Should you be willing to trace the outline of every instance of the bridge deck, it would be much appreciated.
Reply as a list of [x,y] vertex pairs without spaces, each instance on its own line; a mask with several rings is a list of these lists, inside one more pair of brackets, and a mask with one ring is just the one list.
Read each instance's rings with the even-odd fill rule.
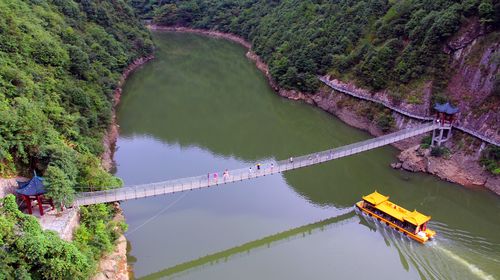
[[216,179],[211,176],[204,175],[199,176],[172,180],[154,183],[123,187],[104,191],[86,192],[79,193],[75,200],[75,205],[88,205],[93,204],[127,200],[173,193],[203,188],[223,184],[252,179],[318,164],[370,150],[402,140],[431,131],[439,127],[439,124],[431,123],[427,123],[422,125],[406,129],[379,137],[336,148],[316,153],[309,154],[293,158],[293,160],[288,159],[274,162],[272,168],[270,164],[265,164],[260,170],[256,170],[254,165],[251,172],[248,167],[229,171],[227,176],[223,176],[219,173],[220,177]]

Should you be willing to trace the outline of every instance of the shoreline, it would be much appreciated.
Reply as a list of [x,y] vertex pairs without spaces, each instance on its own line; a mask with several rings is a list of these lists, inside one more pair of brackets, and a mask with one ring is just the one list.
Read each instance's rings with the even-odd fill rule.
[[[120,101],[122,92],[122,88],[127,78],[135,71],[154,58],[154,54],[134,60],[123,72],[115,90],[113,95],[112,118],[111,124],[103,138],[103,143],[104,151],[101,157],[101,164],[106,171],[111,172],[115,165],[114,158],[114,154],[119,133],[116,117],[116,108]],[[117,240],[115,249],[110,253],[102,256],[98,264],[98,272],[90,279],[95,280],[115,279],[126,280],[130,279],[129,272],[129,268],[127,260],[127,241],[125,235],[121,234]],[[118,201],[114,205],[117,210],[117,213],[113,219],[115,221],[124,221],[125,219]]]
[[[246,57],[255,63],[256,67],[265,75],[271,87],[278,95],[291,100],[300,100],[317,107],[335,116],[348,125],[368,132],[374,136],[380,136],[384,134],[378,126],[369,119],[356,113],[356,109],[372,105],[367,101],[357,100],[356,104],[344,105],[349,103],[355,98],[341,94],[333,94],[334,90],[323,86],[314,94],[309,94],[294,90],[287,90],[280,87],[270,75],[268,66],[252,49],[251,43],[237,35],[223,32],[183,27],[162,26],[151,24],[146,26],[151,31],[166,32],[193,33],[228,40],[240,44],[247,49]],[[423,135],[393,144],[400,152],[397,158],[403,169],[414,172],[421,172],[434,175],[441,179],[467,187],[482,187],[500,195],[500,176],[489,175],[478,163],[479,154],[472,155],[459,151],[449,159],[431,157],[428,152],[424,153],[418,148]],[[396,128],[401,129],[419,122],[391,110],[392,115],[396,121]]]
[[154,54],[145,57],[141,57],[133,61],[123,72],[118,83],[113,95],[112,118],[110,126],[106,132],[103,138],[103,143],[104,151],[101,157],[101,163],[104,169],[109,172],[114,168],[114,154],[116,142],[119,134],[118,129],[118,125],[116,121],[116,108],[120,101],[122,92],[122,88],[127,78],[135,71],[154,58]]
[[[242,37],[233,34],[210,30],[196,29],[184,27],[173,27],[153,25],[146,26],[150,31],[165,32],[192,33],[231,41],[241,45],[247,49],[246,57],[253,62],[256,66],[266,77],[271,88],[280,96],[292,100],[301,101],[319,108],[335,116],[348,125],[365,131],[375,136],[379,136],[384,133],[369,120],[358,115],[350,108],[337,106],[338,101],[353,99],[352,97],[340,95],[333,95],[323,87],[314,95],[308,94],[295,90],[287,90],[282,88],[274,81],[269,72],[269,67],[257,54],[252,51],[252,45]],[[137,59],[125,69],[115,90],[112,110],[112,122],[103,139],[104,152],[101,157],[103,166],[109,173],[114,167],[114,152],[119,134],[116,118],[116,106],[119,104],[122,92],[122,87],[129,75],[154,58],[154,54]],[[99,265],[100,271],[91,279],[119,279],[126,280],[130,279],[130,268],[127,263],[126,237],[122,234],[118,240],[115,250],[111,253],[102,257]],[[412,149],[416,152],[415,146],[420,142],[420,137],[416,142],[414,138],[392,145],[402,152],[398,157],[402,162],[402,166],[407,166],[406,170],[422,172],[435,175],[442,179],[466,186],[449,178],[440,176],[425,169],[420,169],[413,167],[419,163],[413,162],[408,163]],[[404,126],[416,122],[401,116],[398,120],[398,126]],[[121,212],[114,218],[125,219]],[[483,185],[500,196],[500,190],[496,191]],[[369,102],[360,100],[358,103],[365,105]],[[120,209],[119,202],[115,206]],[[398,113],[392,111],[393,115]]]

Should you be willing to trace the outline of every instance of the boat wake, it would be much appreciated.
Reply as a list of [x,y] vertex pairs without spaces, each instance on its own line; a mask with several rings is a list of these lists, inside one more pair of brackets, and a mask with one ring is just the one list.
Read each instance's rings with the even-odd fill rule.
[[475,265],[469,262],[458,255],[438,245],[434,248],[441,251],[446,255],[460,264],[464,266],[473,274],[482,279],[489,280],[494,280],[495,278],[491,275],[488,274],[479,268]]
[[[428,242],[424,245],[418,244],[409,238],[377,221],[363,215],[363,218],[375,227],[382,235],[387,245],[396,249],[400,257],[402,265],[408,270],[410,266],[414,267],[417,271],[422,279],[475,279],[494,280],[496,277],[488,273],[478,266],[479,262],[483,266],[496,268],[500,264],[500,260],[496,258],[500,249],[500,244],[493,244],[484,238],[474,236],[468,232],[462,230],[450,229],[447,225],[436,222],[432,222],[429,227],[438,232],[437,238]],[[450,266],[451,259],[457,266]],[[477,264],[471,262],[473,259]]]

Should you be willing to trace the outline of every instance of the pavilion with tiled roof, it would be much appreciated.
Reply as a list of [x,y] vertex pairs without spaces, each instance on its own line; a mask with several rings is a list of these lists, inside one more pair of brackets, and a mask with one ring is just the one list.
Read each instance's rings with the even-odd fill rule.
[[32,200],[36,200],[38,204],[40,215],[44,216],[44,212],[42,204],[46,201],[49,204],[54,208],[52,200],[53,199],[45,200],[43,195],[47,192],[43,183],[43,178],[35,175],[32,179],[26,182],[18,182],[19,188],[15,190],[18,195],[20,195],[24,202],[26,203],[29,214],[32,214]]
[[443,104],[436,103],[434,107],[437,113],[436,117],[439,122],[444,125],[447,124],[451,125],[453,123],[454,119],[454,115],[459,112],[458,108],[453,106],[448,102],[447,102]]

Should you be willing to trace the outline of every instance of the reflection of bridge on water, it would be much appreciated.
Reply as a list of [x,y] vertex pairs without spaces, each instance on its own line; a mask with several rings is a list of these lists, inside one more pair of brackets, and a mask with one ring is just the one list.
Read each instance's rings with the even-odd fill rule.
[[195,268],[215,263],[221,260],[225,261],[230,257],[244,253],[249,253],[253,250],[265,246],[269,247],[277,242],[285,240],[289,240],[295,237],[309,235],[318,230],[322,230],[326,227],[346,221],[354,217],[355,213],[353,208],[349,208],[346,212],[337,216],[322,220],[317,222],[294,228],[253,241],[222,251],[176,265],[165,269],[139,278],[140,279],[158,279],[164,277],[171,276]]
[[84,192],[77,194],[75,201],[75,205],[87,205],[117,201],[121,201],[154,196],[175,193],[185,191],[205,188],[218,185],[252,179],[318,164],[344,157],[356,154],[390,144],[425,133],[431,131],[439,129],[445,129],[439,124],[433,122],[405,129],[379,137],[332,149],[279,161],[264,165],[258,170],[254,165],[252,170],[246,168],[242,169],[230,170],[214,178],[211,174],[200,176],[179,179],[147,184],[136,185],[102,191]]

